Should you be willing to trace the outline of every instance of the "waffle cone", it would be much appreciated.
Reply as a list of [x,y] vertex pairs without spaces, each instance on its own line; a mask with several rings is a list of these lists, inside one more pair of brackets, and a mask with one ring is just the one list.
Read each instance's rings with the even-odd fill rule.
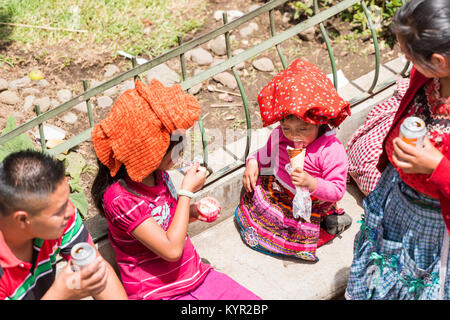
[[287,151],[289,156],[292,169],[301,168],[299,169],[303,170],[306,151],[306,149],[304,148],[292,148],[288,146]]

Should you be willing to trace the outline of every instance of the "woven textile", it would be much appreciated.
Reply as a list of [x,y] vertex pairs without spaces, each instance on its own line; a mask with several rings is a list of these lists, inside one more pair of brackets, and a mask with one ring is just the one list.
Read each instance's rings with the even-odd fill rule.
[[347,145],[346,149],[349,161],[349,173],[360,189],[365,195],[369,194],[375,187],[381,175],[376,166],[382,151],[382,144],[392,124],[396,112],[400,104],[401,100],[409,86],[409,79],[399,79],[397,82],[397,91],[392,97],[374,107],[369,113],[364,123],[351,137]]
[[321,217],[337,212],[335,203],[326,203],[313,198],[311,218],[309,223],[301,218],[295,219],[292,214],[292,195],[277,183],[274,176],[260,176],[258,185],[253,193],[245,193],[235,212],[235,220],[240,230],[241,237],[247,245],[256,250],[275,255],[287,255],[310,261],[317,261],[316,250],[318,246],[324,244],[335,237],[320,228]]
[[[440,295],[445,299],[450,299],[450,269],[446,268],[446,274],[440,277],[440,266],[449,262],[448,255],[446,261],[441,261],[441,253],[445,258],[445,252],[442,252],[444,235],[447,230],[440,211],[439,201],[430,198],[424,197],[408,186],[401,180],[395,168],[390,163],[383,173],[375,190],[366,197],[363,201],[365,211],[360,232],[356,235],[354,245],[354,258],[350,270],[349,280],[347,285],[346,298],[354,299],[438,299]],[[440,293],[441,284],[444,291]]]
[[268,126],[284,118],[288,115],[295,115],[306,122],[314,124],[323,124],[327,123],[336,128],[347,116],[351,114],[350,110],[349,103],[340,97],[337,93],[331,82],[326,76],[318,67],[311,63],[303,60],[297,59],[287,68],[276,75],[261,91],[258,96],[258,100],[263,126]]

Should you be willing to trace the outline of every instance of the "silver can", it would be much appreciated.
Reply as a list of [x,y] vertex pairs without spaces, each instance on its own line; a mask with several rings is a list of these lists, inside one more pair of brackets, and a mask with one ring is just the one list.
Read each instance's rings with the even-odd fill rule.
[[85,242],[83,242],[76,244],[71,250],[71,259],[72,263],[80,269],[84,268],[85,267],[94,261],[96,257],[96,250],[90,244]]
[[401,124],[399,137],[405,142],[416,147],[423,147],[423,143],[426,133],[426,129],[425,122],[421,119],[417,117],[409,117],[404,120],[402,124]]

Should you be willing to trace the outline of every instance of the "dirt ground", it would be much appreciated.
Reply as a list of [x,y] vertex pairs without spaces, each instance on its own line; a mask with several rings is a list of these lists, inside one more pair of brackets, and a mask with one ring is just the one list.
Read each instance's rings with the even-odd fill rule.
[[[78,52],[73,44],[69,42],[47,47],[45,43],[24,45],[16,43],[6,46],[0,46],[0,55],[19,57],[13,67],[5,63],[0,64],[0,78],[11,80],[27,76],[32,69],[40,69],[52,85],[42,90],[42,95],[54,96],[58,89],[71,89],[75,96],[83,91],[82,79],[101,80],[105,71],[105,65],[116,64],[123,72],[131,68],[131,62],[120,56],[114,57],[114,53],[110,51],[107,44],[88,48],[82,52]],[[375,68],[375,55],[371,39],[345,40],[338,38],[332,39],[337,68],[342,70],[349,80],[354,80]],[[202,106],[202,117],[205,128],[218,128],[222,130],[229,128],[236,130],[245,129],[245,116],[242,107],[212,108],[211,103],[225,103],[218,99],[218,94],[207,90],[207,84],[213,84],[218,88],[237,93],[238,89],[233,90],[223,87],[211,79],[205,82],[197,98]],[[246,62],[245,69],[241,72],[241,77],[249,103],[252,124],[252,128],[262,127],[256,97],[258,93],[283,66],[275,49],[270,49],[257,57],[270,57],[276,67],[274,72],[261,72],[254,69],[250,62]],[[331,73],[331,67],[326,47],[317,26],[315,40],[305,41],[295,37],[284,42],[281,47],[288,63],[297,58],[304,59],[316,64],[326,73]],[[194,34],[188,34],[183,41],[189,40],[221,26],[223,22],[215,20],[213,15],[216,10],[240,10],[246,13],[252,4],[264,5],[264,1],[236,0],[210,0],[208,6],[209,13],[205,25]],[[250,38],[242,39],[238,29],[230,33],[235,36],[232,51],[239,48],[246,49],[263,41],[270,37],[269,15],[265,14],[253,20],[259,25],[259,29]],[[36,116],[32,111],[24,113],[22,104],[12,106],[0,103],[0,129],[4,128],[6,119],[10,115],[14,115],[19,125]],[[57,118],[48,122],[66,130],[68,138],[89,128],[89,122],[86,114],[74,111],[79,118],[76,124],[67,124]],[[326,22],[325,27],[335,35],[346,35],[352,32],[348,23],[342,23],[336,18]],[[89,140],[76,147],[75,151],[80,152],[89,164],[96,165],[96,158]],[[277,32],[285,31],[297,22],[284,19],[282,10],[276,10],[274,14]],[[398,45],[393,48],[385,47],[381,48],[381,64],[399,57]],[[88,191],[94,177],[94,173],[87,173],[82,176],[83,187]],[[104,118],[109,110],[96,109],[94,115],[96,123]],[[166,64],[181,74],[179,59],[172,59]],[[192,75],[196,66],[188,62],[188,75]],[[97,211],[91,206],[89,217]],[[239,97],[234,97],[236,103],[241,101]],[[92,198],[87,194],[90,204]]]

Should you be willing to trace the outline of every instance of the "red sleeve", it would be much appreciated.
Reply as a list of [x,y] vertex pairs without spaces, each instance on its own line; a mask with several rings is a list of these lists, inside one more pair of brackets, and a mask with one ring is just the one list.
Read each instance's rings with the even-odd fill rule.
[[431,182],[438,186],[440,193],[444,195],[446,198],[450,198],[450,181],[449,177],[450,171],[450,160],[446,157],[444,155],[444,157],[436,168],[433,173],[429,179]]

